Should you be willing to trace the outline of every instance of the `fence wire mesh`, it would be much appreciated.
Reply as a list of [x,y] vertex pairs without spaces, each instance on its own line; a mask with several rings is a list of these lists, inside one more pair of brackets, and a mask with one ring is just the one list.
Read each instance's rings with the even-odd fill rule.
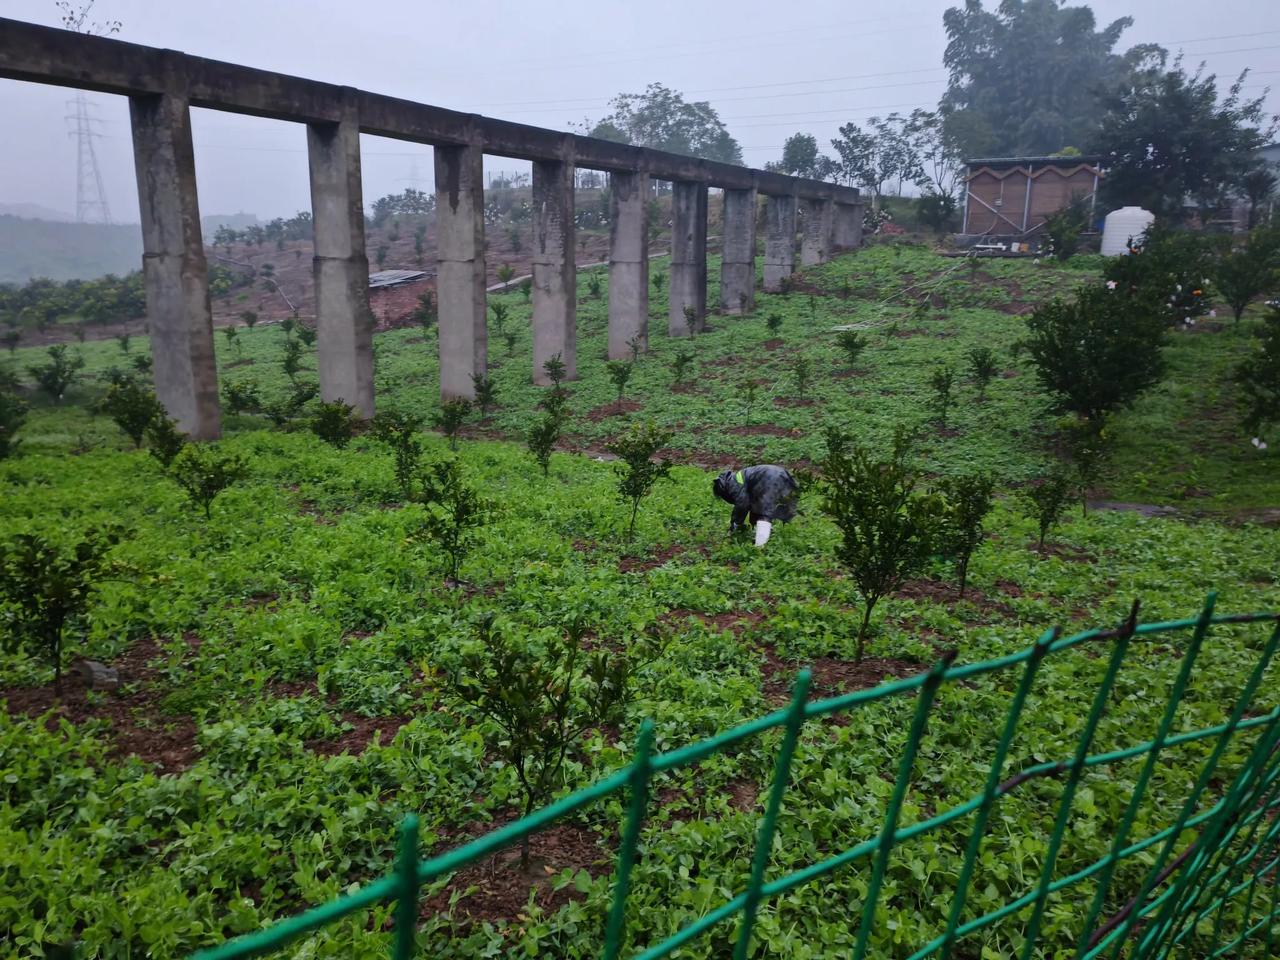
[[[704,740],[666,753],[653,754],[654,725],[642,723],[631,764],[594,784],[451,851],[423,860],[419,853],[417,816],[404,818],[394,870],[354,893],[195,955],[193,960],[229,960],[265,955],[322,927],[375,905],[395,903],[392,957],[405,960],[417,952],[416,924],[421,888],[615,794],[626,794],[626,804],[599,956],[653,960],[670,955],[717,925],[739,918],[732,940],[735,960],[749,956],[757,918],[772,898],[859,862],[870,866],[866,897],[849,914],[858,918],[853,960],[884,954],[870,952],[890,856],[897,846],[967,818],[973,818],[943,932],[908,955],[908,960],[981,955],[966,939],[1012,915],[1025,914],[1020,959],[1036,957],[1051,896],[1091,879],[1096,886],[1087,911],[1080,915],[1075,948],[1057,957],[1162,960],[1167,957],[1275,957],[1280,949],[1280,700],[1273,685],[1263,686],[1280,642],[1280,613],[1215,616],[1212,593],[1197,617],[1174,621],[1139,624],[1137,603],[1122,626],[1061,637],[1057,629],[1045,632],[1031,647],[994,659],[957,666],[948,654],[925,673],[827,699],[809,700],[810,672],[799,672],[788,707]],[[628,953],[628,898],[655,776],[705,760],[776,728],[782,732],[745,889],[659,942]],[[831,857],[770,880],[766,878],[796,753],[806,724],[902,696],[915,696],[915,707],[879,832]],[[1017,672],[1017,680],[980,794],[904,827],[900,821],[924,734],[942,688],[1000,672]],[[1024,894],[978,916],[966,909],[985,839],[1001,800],[1040,778],[1054,778],[1063,784],[1037,881]],[[1070,756],[1008,772],[1010,752],[1045,660],[1092,644],[1110,645],[1105,668]],[[1095,737],[1114,694],[1117,679],[1134,642],[1164,634],[1187,635],[1154,738],[1122,748],[1095,752]],[[1271,624],[1224,724],[1176,731],[1177,718],[1212,627],[1229,624]],[[1072,810],[1085,774],[1128,761],[1142,762],[1132,794],[1115,824],[1106,856],[1059,876],[1059,860],[1069,836]],[[1199,743],[1205,754],[1171,824],[1139,838],[1142,806],[1166,751]],[[1118,866],[1129,860],[1142,866],[1137,886],[1113,889]]]

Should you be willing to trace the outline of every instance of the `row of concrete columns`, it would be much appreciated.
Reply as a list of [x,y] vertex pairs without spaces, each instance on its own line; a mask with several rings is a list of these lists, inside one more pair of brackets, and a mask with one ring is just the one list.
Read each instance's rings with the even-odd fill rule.
[[[188,101],[176,94],[131,97],[131,114],[144,243],[144,276],[152,337],[156,394],[184,432],[202,440],[219,436],[220,416],[206,260],[201,236]],[[320,387],[323,400],[346,402],[367,418],[374,414],[372,318],[369,308],[358,124],[353,106],[340,121],[308,124],[307,134],[315,242],[314,266]],[[434,147],[438,241],[437,296],[441,397],[473,397],[475,378],[487,377],[487,312],[484,243],[483,149],[479,146]],[[569,380],[576,377],[576,287],[573,162],[568,159],[533,163],[533,381],[545,384],[544,363],[559,355]],[[645,172],[611,174],[608,356],[617,359],[647,349],[649,271],[647,209],[651,182]],[[668,333],[686,337],[706,327],[708,187],[703,182],[673,182]],[[724,191],[720,309],[734,316],[754,309],[757,202],[756,190]],[[861,242],[861,206],[805,199],[800,263],[811,266]],[[764,290],[781,290],[795,266],[798,206],[794,196],[765,197]]]

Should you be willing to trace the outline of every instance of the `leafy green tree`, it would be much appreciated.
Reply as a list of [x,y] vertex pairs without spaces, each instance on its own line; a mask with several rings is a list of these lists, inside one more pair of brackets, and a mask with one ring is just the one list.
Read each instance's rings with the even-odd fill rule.
[[245,324],[251,332],[258,322],[259,316],[255,311],[249,310],[245,310],[240,313],[240,318]]
[[1101,155],[1108,172],[1101,185],[1102,196],[1109,205],[1139,205],[1155,213],[1158,219],[1181,221],[1186,197],[1194,198],[1204,214],[1222,205],[1228,195],[1239,190],[1244,177],[1257,168],[1256,152],[1269,138],[1275,127],[1267,125],[1264,94],[1251,100],[1241,97],[1244,73],[1220,97],[1215,77],[1198,71],[1190,76],[1182,69],[1179,57],[1167,71],[1163,61],[1144,70],[1105,99],[1101,127],[1091,141],[1091,150]]
[[632,539],[639,506],[642,500],[651,493],[659,480],[669,479],[671,464],[666,458],[656,464],[652,458],[669,444],[673,435],[650,422],[634,425],[605,448],[619,458],[615,466],[618,482],[618,498],[625,503],[630,503],[631,509],[626,538]]
[[514,268],[509,264],[501,264],[496,269],[495,273],[497,280],[505,286],[511,282],[515,274]]
[[837,333],[837,346],[844,353],[846,362],[852,366],[856,364],[868,345],[868,340],[855,330],[844,330]]
[[1110,258],[1103,272],[1109,286],[1119,295],[1134,299],[1134,310],[1156,309],[1166,325],[1173,325],[1208,313],[1209,301],[1206,280],[1213,268],[1216,247],[1211,237],[1189,230],[1173,228],[1157,220],[1140,237],[1132,238],[1128,255]]
[[332,402],[321,402],[317,407],[310,425],[312,432],[320,439],[340,449],[345,447],[355,435],[361,419],[356,413],[353,407],[339,400]]
[[1264,449],[1268,428],[1280,426],[1280,310],[1273,309],[1266,320],[1259,349],[1240,363],[1235,372],[1235,380],[1239,387],[1244,411],[1243,425],[1253,436],[1254,445]]
[[157,417],[164,415],[164,410],[152,390],[130,376],[125,376],[109,387],[100,407],[134,443],[136,448],[141,448],[146,430]]
[[811,363],[807,357],[799,356],[794,361],[792,365],[792,375],[795,386],[797,399],[803,402],[806,397],[811,371]]
[[1262,218],[1261,212],[1273,196],[1280,182],[1280,177],[1267,168],[1259,167],[1245,174],[1241,181],[1241,189],[1249,204],[1247,225],[1251,230],[1259,224]]
[[903,581],[923,569],[933,552],[938,522],[937,498],[916,492],[920,474],[909,461],[906,432],[898,431],[888,456],[878,457],[837,430],[828,430],[826,455],[820,465],[824,513],[831,517],[842,535],[835,555],[857,587],[865,607],[857,638],[856,660],[863,660],[867,633],[874,607],[882,598],[901,586]]
[[625,388],[632,374],[634,367],[632,361],[618,360],[607,362],[606,367],[609,378],[617,391],[617,403],[620,407],[624,398]]
[[777,336],[781,328],[783,322],[783,318],[781,314],[776,312],[772,312],[766,316],[766,327],[768,331],[773,337]]
[[247,463],[237,454],[222,453],[213,448],[197,444],[186,444],[173,460],[170,466],[170,475],[187,494],[193,504],[202,508],[207,520],[211,518],[211,505],[218,495],[248,476]]
[[1062,436],[1063,445],[1073,469],[1076,488],[1080,499],[1082,515],[1087,515],[1089,493],[1098,483],[1112,448],[1111,435],[1106,428],[1106,421],[1072,420],[1065,424]]
[[661,295],[665,287],[666,281],[666,274],[659,272],[655,272],[652,277],[651,281],[655,291],[659,295]]
[[[455,665],[444,674],[450,693],[489,721],[488,747],[516,774],[522,816],[548,802],[564,781],[565,763],[572,749],[588,731],[620,723],[628,700],[630,667],[626,657],[602,645],[589,652],[582,648],[587,635],[586,623],[576,619],[537,646],[487,613],[477,624],[475,640]],[[529,869],[529,845],[527,835],[521,842],[521,870]]]
[[813,135],[804,133],[795,133],[784,141],[782,157],[779,162],[766,164],[767,169],[790,175],[815,179],[828,179],[833,175],[836,165],[831,159],[820,154],[817,140]]
[[678,385],[683,383],[690,367],[696,359],[696,354],[688,348],[679,348],[673,356],[672,364],[673,384]]
[[146,430],[146,438],[150,455],[160,464],[163,469],[168,470],[177,456],[187,444],[187,438],[178,428],[176,422],[162,413],[149,423]]
[[56,689],[61,692],[64,641],[68,630],[82,622],[101,583],[115,575],[120,567],[108,559],[109,552],[121,539],[121,532],[114,528],[90,527],[74,543],[62,544],[40,533],[18,534],[0,546],[0,615],[9,627],[3,633],[6,651],[11,653],[26,646],[42,655],[54,670]]
[[1080,235],[1087,228],[1091,200],[1086,196],[1080,193],[1045,219],[1044,232],[1048,239],[1049,252],[1059,261],[1067,261],[1078,251]]
[[930,385],[933,391],[931,404],[936,414],[938,422],[944,430],[947,425],[948,413],[953,401],[952,392],[955,378],[954,369],[949,365],[941,365],[934,369],[930,377]]
[[513,357],[517,339],[517,332],[514,330],[508,330],[502,334],[507,350],[507,354],[508,358]]
[[526,303],[530,300],[532,289],[532,280],[527,277],[521,281],[519,289],[525,299]]
[[0,460],[6,459],[15,455],[20,444],[16,435],[25,423],[29,406],[19,397],[9,390],[0,388]]
[[924,190],[921,203],[928,199],[936,211],[927,219],[923,209],[920,216],[922,222],[939,230],[943,229],[939,222],[945,224],[955,212],[957,204],[956,195],[963,159],[956,145],[947,134],[945,114],[940,110],[929,111],[918,107],[905,119],[904,132],[919,163],[920,168],[914,182]]
[[550,457],[560,437],[562,422],[560,417],[550,411],[532,423],[526,433],[526,444],[545,476],[549,474]]
[[1037,378],[1044,388],[1055,395],[1058,407],[1099,423],[1110,413],[1128,406],[1163,377],[1165,366],[1163,351],[1165,323],[1152,304],[1137,298],[1125,297],[1103,285],[1082,287],[1070,302],[1057,298],[1037,308],[1028,319],[1029,336],[1022,342],[1035,365]]
[[601,276],[599,271],[591,271],[587,277],[587,285],[589,294],[592,299],[600,299],[603,291],[603,285]]
[[228,412],[232,415],[238,415],[255,412],[261,409],[262,401],[257,384],[250,380],[233,381],[229,380],[223,383],[222,392],[223,402]]
[[413,317],[426,332],[436,320],[436,308],[433,294],[429,291],[418,296],[418,303],[413,312]]
[[452,450],[457,450],[457,434],[471,412],[472,405],[469,400],[462,398],[454,398],[442,403],[439,409],[433,416],[433,426],[446,435]]
[[492,314],[495,328],[500,336],[504,334],[506,327],[506,321],[509,315],[509,306],[501,301],[491,303],[489,308]]
[[900,187],[904,182],[917,182],[924,178],[924,171],[908,130],[908,120],[895,112],[883,118],[873,117],[868,120],[866,130],[851,122],[839,127],[840,137],[831,141],[839,157],[839,174],[845,181],[868,188],[872,195],[872,210],[880,210],[885,185],[897,181]]
[[493,516],[494,506],[466,483],[460,463],[455,458],[431,463],[422,475],[420,500],[426,509],[418,531],[412,539],[425,538],[436,544],[445,555],[447,564],[446,576],[448,581],[456,583],[462,561],[479,539],[479,531]]
[[1274,289],[1277,284],[1277,271],[1280,267],[1280,226],[1254,228],[1241,245],[1224,250],[1214,264],[1211,275],[1212,281],[1225,301],[1231,306],[1237,325],[1247,305],[1261,295]]
[[985,400],[987,387],[996,374],[998,368],[996,354],[990,347],[979,346],[971,349],[967,354],[970,378],[978,388],[979,398]]
[[1071,499],[1073,484],[1072,479],[1067,473],[1058,473],[1041,478],[1026,489],[1022,495],[1029,514],[1037,522],[1039,533],[1038,548],[1044,550],[1046,536],[1061,519]]
[[940,104],[948,140],[962,157],[1043,156],[1091,139],[1099,123],[1101,91],[1115,87],[1162,50],[1152,46],[1138,46],[1121,55],[1114,52],[1123,32],[1133,24],[1132,17],[1120,18],[1098,31],[1092,10],[1086,6],[1069,6],[1044,0],[1002,0],[989,12],[981,0],[965,0],[964,4],[946,10],[943,19],[948,41],[943,60],[951,79]]
[[954,562],[958,585],[958,596],[963,597],[966,589],[968,569],[972,554],[985,538],[983,522],[993,507],[994,479],[988,474],[977,473],[944,478],[939,487],[946,504],[940,529],[940,545],[942,553]]
[[720,119],[715,109],[707,102],[687,102],[680,93],[653,82],[641,94],[620,94],[610,102],[611,112],[590,128],[590,134],[600,138],[704,159],[737,164],[742,162],[741,149]]
[[85,365],[85,360],[79,353],[71,354],[65,343],[48,347],[49,360],[43,364],[29,366],[28,371],[41,389],[56,403],[61,401],[67,390],[81,378],[79,372]]
[[384,411],[376,414],[372,422],[371,431],[374,438],[390,447],[394,457],[396,480],[406,501],[413,498],[413,482],[419,472],[422,453],[422,444],[418,432],[421,426],[421,420],[410,415],[391,411]]
[[474,404],[479,410],[482,417],[487,415],[490,408],[495,404],[497,396],[497,385],[492,379],[485,375],[473,373],[472,377],[474,396]]

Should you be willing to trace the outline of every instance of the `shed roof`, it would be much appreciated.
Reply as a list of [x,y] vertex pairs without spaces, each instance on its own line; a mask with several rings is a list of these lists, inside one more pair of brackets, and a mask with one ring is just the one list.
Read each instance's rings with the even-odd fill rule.
[[1020,165],[1030,163],[1049,164],[1067,166],[1097,163],[1103,158],[1099,155],[1061,155],[1057,156],[1001,157],[993,158],[971,158],[964,161],[966,165],[971,166],[979,165],[988,166]]
[[369,274],[369,289],[387,287],[410,282],[426,277],[427,273],[423,271],[399,270],[385,270]]

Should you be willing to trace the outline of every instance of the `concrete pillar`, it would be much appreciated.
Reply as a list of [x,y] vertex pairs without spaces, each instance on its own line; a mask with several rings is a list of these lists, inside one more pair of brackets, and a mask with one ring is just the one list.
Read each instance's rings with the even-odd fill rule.
[[438,304],[440,385],[441,399],[474,398],[473,375],[487,376],[487,311],[484,242],[483,150],[477,146],[439,146],[434,148],[438,245],[437,298]]
[[833,204],[829,199],[810,199],[803,200],[804,212],[800,261],[802,266],[815,266],[826,262],[830,259],[833,236]]
[[789,278],[794,271],[795,257],[797,204],[794,196],[768,196],[765,205],[766,232],[763,271],[763,288],[769,292],[781,292],[784,279]]
[[558,354],[566,368],[566,379],[576,379],[576,269],[574,239],[574,168],[571,163],[556,161],[537,161],[533,163],[532,194],[534,239],[532,252],[533,362],[533,383],[543,385],[551,384],[542,366],[546,362]]
[[722,221],[721,309],[726,315],[738,315],[751,312],[754,308],[757,194],[754,189],[742,190],[725,190]]
[[833,252],[843,252],[857,249],[861,244],[864,205],[838,203],[834,204],[833,223]]
[[325,402],[345,402],[366,420],[374,416],[374,393],[372,339],[373,320],[368,301],[368,263],[365,246],[358,122],[353,112],[336,123],[309,123],[307,132],[314,233],[313,273],[315,284],[318,358],[321,397]]
[[[702,331],[705,326],[707,269],[706,255],[707,227],[707,188],[704,183],[691,181],[674,181],[673,186],[672,213],[672,253],[669,286],[670,297],[668,331],[671,336],[679,337]],[[685,314],[685,307],[692,308],[692,322]]]
[[201,232],[188,101],[171,94],[130,97],[130,112],[143,238],[143,273],[157,398],[184,433],[197,440],[217,439],[220,435],[220,411],[207,270]]
[[647,204],[649,193],[649,175],[634,172],[610,174],[610,225],[608,359],[622,359],[631,357],[632,342],[638,342],[641,353],[648,350],[648,292],[649,286]]

